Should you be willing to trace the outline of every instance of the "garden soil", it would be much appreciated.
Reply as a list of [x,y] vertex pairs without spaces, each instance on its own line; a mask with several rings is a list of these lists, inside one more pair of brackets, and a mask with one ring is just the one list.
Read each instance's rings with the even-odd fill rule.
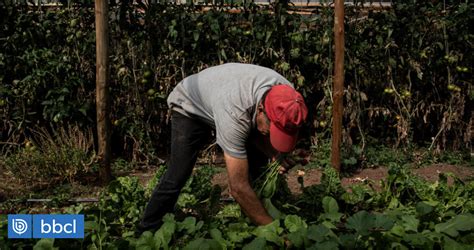
[[[419,168],[415,168],[412,170],[414,174],[428,181],[433,182],[437,181],[440,173],[452,173],[459,178],[466,181],[474,180],[474,168],[465,166],[459,166],[443,164],[435,164],[428,166]],[[388,175],[388,167],[378,167],[376,168],[370,168],[362,169],[344,177],[341,180],[342,185],[347,188],[354,184],[361,183],[365,181],[373,181],[375,188],[379,187],[381,180],[385,179]],[[302,192],[300,183],[298,181],[298,176],[304,173],[303,178],[305,187],[320,183],[323,170],[321,169],[310,169],[306,170],[300,169],[293,169],[288,172],[287,177],[288,186],[293,194],[299,194]],[[227,176],[224,170],[223,172],[216,174],[213,179],[213,183],[219,185],[223,190],[223,196],[228,196]],[[452,182],[452,178],[448,178],[448,183]]]
[[[439,173],[452,173],[462,180],[469,181],[474,180],[474,167],[460,166],[444,164],[434,164],[429,166],[413,169],[413,173],[431,182],[435,182],[438,179]],[[388,167],[377,167],[375,168],[366,168],[349,174],[345,174],[341,180],[342,185],[347,188],[354,184],[361,183],[365,181],[372,181],[376,189],[379,185],[380,181],[384,179],[388,174]],[[323,170],[319,169],[313,169],[295,168],[286,173],[288,185],[292,193],[296,195],[302,192],[300,183],[298,183],[298,176],[303,174],[304,184],[305,187],[320,183]],[[29,192],[23,189],[17,185],[15,189],[12,185],[5,186],[8,182],[9,176],[4,176],[0,175],[0,202],[13,198],[18,193]],[[229,197],[229,192],[227,176],[224,163],[223,161],[217,161],[213,163],[221,170],[213,177],[213,184],[218,185],[223,189],[222,196]],[[146,167],[129,173],[123,173],[119,175],[132,175],[138,177],[141,183],[144,185],[148,184],[157,171],[157,167]],[[83,183],[74,189],[82,190],[71,195],[82,197],[91,197],[96,195],[102,187],[95,185],[88,185]],[[448,182],[452,182],[452,178],[448,178]]]

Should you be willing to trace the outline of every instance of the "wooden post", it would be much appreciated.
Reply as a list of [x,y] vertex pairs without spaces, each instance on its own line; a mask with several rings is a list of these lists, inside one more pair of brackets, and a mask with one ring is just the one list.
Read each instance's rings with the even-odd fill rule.
[[334,168],[340,173],[340,166],[341,162],[340,155],[342,127],[343,105],[344,81],[344,0],[335,0],[335,21],[334,25],[335,45],[335,61],[334,72],[333,95],[333,113],[332,136],[331,163]]
[[95,15],[96,37],[96,100],[97,118],[98,158],[100,167],[99,176],[103,184],[108,183],[112,178],[110,164],[111,157],[110,156],[110,131],[109,104],[108,71],[108,0],[95,0]]

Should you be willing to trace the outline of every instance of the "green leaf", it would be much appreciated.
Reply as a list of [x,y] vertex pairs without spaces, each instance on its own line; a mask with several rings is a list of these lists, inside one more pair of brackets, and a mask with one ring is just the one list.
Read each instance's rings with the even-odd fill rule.
[[357,159],[355,157],[351,157],[347,159],[343,159],[343,164],[346,165],[353,165],[357,164]]
[[219,250],[221,249],[221,245],[215,240],[211,239],[198,238],[188,243],[183,249],[196,250]]
[[365,211],[360,211],[349,218],[346,225],[348,229],[353,229],[358,233],[361,235],[369,235],[369,229],[370,229],[374,226],[375,222],[375,216]]
[[388,208],[393,209],[391,208],[396,208],[398,207],[400,203],[398,199],[394,196],[393,196],[388,206]]
[[389,62],[390,66],[395,67],[397,66],[397,62],[392,58],[389,58]]
[[270,215],[273,219],[279,219],[283,217],[283,215],[273,204],[269,198],[265,198],[264,200],[263,198],[263,204],[266,209]]
[[334,240],[327,241],[320,243],[318,242],[314,244],[314,245],[307,249],[312,249],[317,250],[321,249],[328,250],[335,249],[333,250],[338,250],[339,248],[339,244]]
[[408,250],[408,248],[402,244],[398,242],[392,242],[390,246],[390,249],[404,250]]
[[137,241],[137,249],[150,249],[154,248],[155,244],[155,242],[153,238],[153,234],[151,232],[147,231],[143,233]]
[[249,231],[250,230],[249,226],[245,223],[241,222],[242,223],[232,223],[228,225],[227,237],[232,241],[230,242],[239,243],[248,238],[252,236],[251,235]]
[[222,236],[222,232],[218,229],[214,228],[210,230],[209,233],[212,239],[216,240],[222,247],[224,250],[226,247],[226,246],[230,245],[228,241],[226,241]]
[[156,249],[163,248],[167,249],[169,244],[176,229],[176,225],[175,222],[170,222],[166,221],[155,234],[154,237],[155,245]]
[[313,240],[317,242],[321,242],[325,240],[326,236],[328,236],[329,235],[331,231],[326,227],[322,225],[312,225],[308,228],[308,232],[307,235],[308,239]]
[[416,210],[418,214],[422,216],[430,213],[434,210],[434,206],[431,205],[426,202],[422,201],[423,202],[418,202],[416,206]]
[[288,231],[292,233],[297,231],[302,228],[307,228],[307,226],[306,222],[296,215],[289,215],[285,217],[284,224]]
[[100,225],[95,221],[85,221],[84,224],[84,231],[86,232],[95,231],[99,231],[100,229]]
[[165,214],[162,220],[164,222],[175,222],[174,215],[175,214],[168,213],[166,214]]
[[445,236],[444,234],[433,231],[426,230],[421,233],[421,234],[430,241],[433,242],[438,243],[442,242],[442,240]]
[[260,250],[266,247],[266,242],[265,238],[259,237],[257,237],[249,243],[244,246],[243,249],[244,250]]
[[269,43],[268,42],[271,37],[272,33],[272,31],[267,31],[266,34],[265,43]]
[[375,218],[374,225],[375,228],[380,228],[386,230],[390,230],[394,225],[394,220],[389,217],[389,216],[382,214],[375,214]]
[[421,233],[417,233],[413,234],[406,234],[403,236],[403,240],[409,242],[411,246],[423,248],[428,248],[432,249],[432,247],[426,247],[429,246],[433,246],[434,242],[433,242],[427,237]]
[[282,246],[284,242],[282,237],[280,237],[280,235],[283,231],[284,230],[280,227],[280,223],[279,220],[276,220],[271,223],[266,225],[257,227],[254,231],[253,234],[258,237],[261,237],[280,246]]
[[344,248],[345,249],[354,249],[356,248],[356,244],[358,236],[355,234],[343,234],[345,235],[340,235],[339,238],[341,244]]
[[405,235],[405,229],[400,225],[394,225],[390,231],[392,234],[397,236],[402,237]]
[[473,248],[473,246],[471,245],[465,245],[454,240],[448,237],[443,237],[444,239],[444,249],[455,250],[472,250]]
[[237,218],[241,217],[241,210],[239,205],[237,204],[229,204],[225,206],[218,212],[217,217],[222,218]]
[[33,249],[36,250],[48,250],[59,249],[52,246],[54,246],[54,239],[44,238],[42,239],[41,239],[34,245]]
[[79,111],[85,116],[87,116],[87,111],[85,107],[81,107],[80,109],[79,107]]
[[227,56],[224,49],[221,49],[220,53],[222,57],[226,60],[227,60]]
[[218,25],[217,20],[214,21],[216,22],[212,22],[210,28],[211,26],[211,30],[215,33],[217,34],[220,33],[219,24]]
[[183,229],[187,231],[187,233],[192,234],[196,229],[196,218],[194,217],[186,217],[182,222],[178,223],[178,227],[179,231],[182,231]]
[[339,211],[339,207],[336,200],[333,197],[325,196],[322,201],[324,211],[326,212],[324,213],[338,213]]
[[308,232],[307,228],[302,227],[298,229],[298,230],[287,235],[288,240],[297,248],[302,249],[305,244],[307,244],[308,239],[307,236]]
[[404,227],[405,231],[409,231],[418,232],[419,220],[413,215],[404,215],[401,217],[402,221],[402,226]]
[[194,29],[193,34],[194,41],[198,41],[199,39],[200,34],[199,31],[195,30]]
[[321,214],[319,219],[322,220],[328,220],[332,222],[339,222],[343,214],[338,212],[339,208],[337,202],[334,198],[327,196],[325,196],[322,201],[323,208],[325,212],[326,213]]
[[[344,215],[341,213],[325,213],[321,214],[319,219],[322,220],[327,220],[322,223],[325,224],[325,222],[339,222],[341,218]],[[328,220],[330,221],[327,221]]]
[[474,228],[474,216],[471,214],[461,214],[463,215],[458,215],[455,217],[444,223],[442,223],[435,225],[435,231],[439,233],[444,233],[452,237],[456,237],[459,235],[459,231],[466,231],[473,230]]
[[383,38],[380,36],[376,36],[376,39],[379,46],[382,46],[383,44]]
[[332,222],[328,221],[324,221],[320,224],[328,228],[329,229],[335,229],[337,228]]
[[[90,243],[92,244],[88,245],[87,250],[98,250],[98,247],[94,244],[96,243]],[[138,247],[135,249],[142,250],[149,250],[149,249],[151,250],[151,247],[144,247],[138,248]]]
[[122,233],[121,237],[124,238],[133,237],[135,233],[134,231],[127,231],[123,233]]
[[198,201],[195,195],[187,193],[181,193],[178,198],[178,199],[177,203],[178,207],[188,207],[196,205],[198,202]]

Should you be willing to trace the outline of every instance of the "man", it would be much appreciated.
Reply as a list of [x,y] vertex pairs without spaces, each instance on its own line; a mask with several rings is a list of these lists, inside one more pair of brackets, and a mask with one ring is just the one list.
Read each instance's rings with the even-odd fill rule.
[[307,108],[302,97],[287,79],[271,69],[249,64],[230,63],[208,68],[186,78],[176,86],[168,98],[168,104],[172,112],[171,154],[167,170],[154,190],[139,227],[139,231],[156,230],[160,226],[162,217],[173,210],[181,189],[191,174],[199,152],[211,128],[215,128],[217,144],[223,149],[231,194],[248,217],[259,226],[272,222],[272,218],[266,211],[250,184],[249,175],[257,168],[268,163],[268,158],[273,158],[280,152],[286,153],[294,149],[299,129],[307,117]]

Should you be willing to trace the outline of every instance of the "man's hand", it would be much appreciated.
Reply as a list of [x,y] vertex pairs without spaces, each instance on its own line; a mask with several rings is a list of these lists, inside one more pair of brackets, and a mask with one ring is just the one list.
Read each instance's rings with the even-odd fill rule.
[[273,220],[271,216],[269,215],[254,191],[251,187],[249,182],[248,163],[247,159],[242,159],[236,158],[224,153],[224,157],[225,157],[228,175],[230,190],[231,194],[239,204],[245,213],[252,221],[258,225],[265,225],[271,223]]
[[306,152],[302,150],[298,150],[290,154],[281,154],[273,157],[272,159],[273,161],[279,159],[281,164],[280,168],[279,169],[279,174],[283,174],[287,173],[290,169],[298,165],[302,165],[302,166],[306,165],[309,161],[310,157],[309,153]]

